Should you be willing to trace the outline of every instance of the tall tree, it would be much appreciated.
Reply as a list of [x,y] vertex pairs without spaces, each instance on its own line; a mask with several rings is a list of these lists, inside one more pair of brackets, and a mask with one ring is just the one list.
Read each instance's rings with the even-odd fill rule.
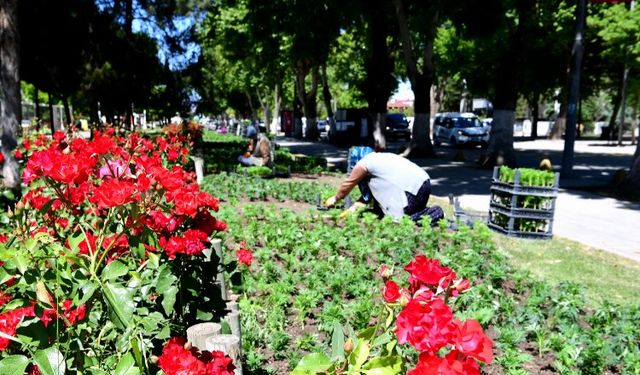
[[513,145],[513,125],[515,121],[515,111],[522,74],[522,67],[526,65],[533,39],[536,10],[536,0],[515,0],[515,9],[517,16],[517,23],[514,31],[510,36],[509,47],[502,55],[498,64],[498,79],[495,90],[495,98],[493,102],[494,112],[489,144],[481,162],[486,167],[491,167],[497,165],[503,165],[516,166],[516,157]]
[[[430,121],[431,87],[434,81],[435,73],[434,58],[434,42],[440,19],[442,3],[438,1],[429,2],[394,0],[395,7],[402,43],[402,47],[408,76],[414,96],[414,114],[415,118],[412,131],[412,141],[406,152],[407,155],[431,157],[435,156],[430,135]],[[412,36],[410,30],[414,30],[415,40]],[[409,20],[409,14],[414,16]]]
[[386,141],[385,137],[387,102],[397,84],[394,72],[394,60],[392,56],[394,39],[393,34],[393,10],[389,2],[378,0],[360,3],[366,8],[363,24],[367,49],[364,57],[365,77],[363,91],[368,104],[369,114],[373,121],[373,137],[377,146],[382,149],[386,149]]
[[21,100],[19,66],[19,55],[18,4],[18,0],[0,0],[0,130],[1,150],[4,161],[2,168],[3,185],[11,189],[19,189],[20,179],[17,163],[13,156],[13,151],[17,146],[18,132],[21,120]]

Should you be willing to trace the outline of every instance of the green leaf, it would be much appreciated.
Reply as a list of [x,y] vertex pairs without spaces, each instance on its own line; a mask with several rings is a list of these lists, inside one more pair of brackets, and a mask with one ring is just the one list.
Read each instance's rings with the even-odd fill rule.
[[80,243],[85,240],[85,236],[81,231],[78,235],[69,237],[68,240],[70,248],[74,251],[78,251]]
[[26,345],[32,345],[35,347],[45,347],[49,344],[47,331],[43,323],[39,319],[33,320],[34,319],[21,323],[16,329],[16,336]]
[[140,349],[138,340],[136,338],[132,338],[131,341],[131,346],[135,360],[138,366],[138,368],[146,369],[145,364],[143,360],[142,354]]
[[96,283],[93,283],[88,281],[83,284],[82,285],[80,289],[81,289],[83,294],[81,299],[76,303],[77,306],[81,305],[87,302],[93,295],[96,290],[97,290],[98,286]]
[[171,315],[173,312],[173,308],[176,300],[176,296],[178,291],[177,287],[172,285],[168,288],[162,293],[163,298],[162,301],[162,305],[164,310],[167,315]]
[[344,357],[344,347],[345,341],[343,329],[342,325],[336,320],[335,320],[333,324],[332,345],[332,349],[331,360],[342,360]]
[[2,191],[2,195],[7,199],[11,201],[15,201],[15,196],[12,190],[10,189],[6,189]]
[[370,346],[368,340],[360,340],[349,357],[350,370],[359,370],[366,361],[370,352]]
[[227,321],[222,320],[220,321],[221,327],[221,333],[224,334],[232,334],[230,326]]
[[131,322],[135,308],[132,292],[127,288],[118,284],[112,284],[107,281],[104,285],[104,294],[108,303],[114,324],[120,328],[130,328]]
[[39,350],[35,352],[34,356],[34,360],[38,366],[39,370],[42,375],[64,375],[66,370],[65,359],[61,352],[55,347],[50,347],[43,350]]
[[326,355],[322,353],[311,353],[302,358],[296,367],[291,373],[291,375],[305,375],[316,374],[325,371],[330,367],[332,363]]
[[41,207],[39,211],[41,214],[45,214],[49,212],[52,206],[55,201],[55,199],[51,199]]
[[0,374],[7,375],[23,375],[27,366],[29,363],[29,359],[22,355],[11,355],[6,357],[0,361]]
[[175,275],[172,274],[168,266],[163,265],[158,276],[158,278],[156,286],[156,290],[161,293],[166,289],[173,285],[177,279]]
[[127,352],[120,360],[118,364],[115,369],[115,375],[140,375],[140,370],[136,365],[132,354]]
[[126,275],[128,271],[128,267],[122,262],[118,260],[115,260],[107,265],[102,272],[102,278],[108,280],[112,280],[116,279],[121,276]]
[[151,252],[149,252],[147,256],[148,258],[148,266],[153,269],[157,269],[158,268],[160,263],[160,259],[158,255]]
[[[16,266],[20,273],[23,274],[25,273],[29,265],[29,263],[26,257],[21,253],[17,253],[14,258],[13,262]],[[38,242],[32,239],[30,239],[26,241],[33,241],[32,243],[31,250],[28,249],[28,252],[31,254],[37,243]]]
[[402,367],[402,359],[398,356],[388,356],[384,357],[377,357],[368,362],[366,366],[364,367],[363,372],[368,375],[393,375],[401,373]]
[[374,337],[374,335],[376,331],[376,327],[374,326],[375,327],[370,327],[361,331],[357,334],[357,336],[359,339],[368,340]]

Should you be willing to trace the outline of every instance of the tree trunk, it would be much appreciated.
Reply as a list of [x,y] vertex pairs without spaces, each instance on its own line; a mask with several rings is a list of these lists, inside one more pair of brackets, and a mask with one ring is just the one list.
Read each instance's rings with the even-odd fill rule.
[[640,142],[637,143],[635,152],[632,158],[632,164],[629,173],[626,178],[622,185],[622,190],[632,194],[637,197],[640,197]]
[[373,136],[375,145],[373,146],[377,150],[382,150],[386,149],[386,140],[383,129],[385,129],[386,125],[386,112],[382,112],[380,113],[372,113],[370,114],[373,121]]
[[38,132],[40,131],[41,121],[41,112],[39,100],[39,91],[37,87],[34,87],[35,96],[34,100],[35,108],[36,130]]
[[69,99],[65,97],[63,100],[64,107],[65,113],[65,122],[67,126],[70,126],[71,125],[73,120],[68,100]]
[[52,136],[55,132],[55,120],[54,122],[55,117],[53,103],[53,97],[49,92],[48,95],[48,102],[50,121],[50,128]]
[[253,102],[253,99],[251,95],[247,90],[245,93],[247,100],[247,102],[251,111],[252,120],[252,123],[256,123],[258,118],[258,115],[257,110]]
[[329,123],[331,129],[335,129],[335,122],[333,110],[331,103],[332,99],[328,83],[328,79],[326,69],[326,63],[321,66],[322,72],[322,83],[323,91],[322,89],[324,103],[327,111],[327,115]]
[[560,106],[560,110],[549,133],[549,139],[553,140],[557,140],[561,139],[563,134],[564,134],[565,128],[567,111],[567,107],[566,98],[564,98]]
[[[268,96],[263,99],[263,98],[258,89],[256,89],[256,94],[261,108],[263,112],[263,119],[266,129],[267,127],[266,132],[269,133],[268,129],[270,121],[269,108],[268,100]],[[257,127],[257,131],[260,132],[259,125]]]
[[518,25],[510,44],[509,53],[505,53],[498,66],[498,81],[496,87],[494,106],[494,114],[488,147],[480,163],[485,167],[492,167],[498,165],[516,166],[516,160],[513,144],[513,130],[515,119],[515,110],[517,101],[521,66],[526,66],[526,61],[533,37],[533,32],[531,24],[535,22],[535,10],[536,2],[532,0],[518,1]]
[[608,127],[609,131],[609,135],[608,140],[613,140],[614,129],[616,124],[616,120],[619,112],[620,111],[622,91],[622,85],[620,85],[617,95],[613,97],[614,106],[612,112],[609,122]]
[[13,156],[13,152],[17,146],[17,142],[21,119],[21,100],[19,66],[19,38],[17,21],[18,17],[18,7],[17,0],[0,0],[0,133],[1,146],[0,151],[4,159],[2,166],[2,184],[7,188],[18,191],[21,183],[17,161]]
[[[305,138],[308,140],[314,141],[318,140],[319,136],[318,130],[316,125],[317,119],[317,100],[316,96],[317,92],[319,74],[317,66],[311,67],[307,64],[301,61],[299,62],[296,70],[297,78],[297,91],[298,97],[303,106],[304,114],[306,118],[305,133]],[[305,81],[305,79],[309,72],[311,75],[311,86],[307,92]]]
[[365,67],[366,75],[364,92],[368,106],[368,111],[372,119],[373,133],[374,142],[379,149],[386,149],[385,129],[387,106],[387,102],[397,84],[397,80],[393,76],[393,70],[394,64],[389,52],[388,41],[390,25],[387,20],[388,15],[385,9],[386,2],[382,0],[371,0],[368,8],[369,24],[367,39],[369,47],[365,60]]
[[410,145],[403,154],[404,156],[423,157],[434,157],[435,155],[430,135],[430,112],[431,106],[430,93],[435,70],[433,62],[433,43],[438,22],[438,11],[431,14],[425,22],[429,22],[429,30],[423,42],[417,44],[423,46],[424,50],[422,54],[422,71],[418,69],[416,58],[417,53],[411,40],[408,22],[402,0],[395,0],[396,16],[399,26],[402,43],[404,58],[409,78],[414,95],[414,121],[412,129],[412,137]]
[[128,38],[132,33],[133,11],[133,0],[125,0],[125,32]]
[[275,85],[274,92],[274,99],[273,116],[271,124],[270,129],[267,130],[270,132],[276,132],[278,128],[277,126],[279,122],[280,116],[280,112],[282,97],[281,93],[282,87],[281,83],[279,82]]
[[636,129],[638,129],[637,104],[633,107],[631,123],[631,143],[635,145],[637,141],[636,136]]
[[531,113],[532,117],[531,122],[531,133],[530,138],[533,140],[537,139],[538,135],[538,131],[539,109],[539,93],[534,93],[530,104],[531,108]]

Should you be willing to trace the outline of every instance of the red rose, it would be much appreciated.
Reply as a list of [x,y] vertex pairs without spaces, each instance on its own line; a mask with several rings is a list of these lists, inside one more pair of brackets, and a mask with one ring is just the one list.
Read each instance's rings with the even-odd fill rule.
[[237,250],[236,251],[237,259],[239,263],[245,264],[246,266],[250,266],[252,262],[253,258],[252,251],[248,249],[241,248]]
[[224,221],[220,220],[216,220],[215,226],[215,230],[221,232],[226,231],[227,227],[227,225]]
[[392,303],[398,300],[401,296],[400,289],[397,284],[393,281],[391,280],[387,280],[383,291],[383,297],[386,302],[391,303]]
[[111,180],[103,181],[99,186],[94,189],[92,199],[91,197],[91,202],[95,204],[100,208],[108,209],[114,207],[123,205],[134,201],[135,186],[132,182],[122,181],[115,179],[109,179]]
[[165,345],[161,355],[158,359],[158,367],[167,375],[233,375],[235,367],[232,363],[232,359],[223,353],[218,351],[210,352],[204,351],[200,352],[195,347],[190,350],[185,349],[185,340],[181,337],[173,337]]
[[198,198],[198,194],[187,192],[182,193],[174,195],[173,199],[174,205],[175,203],[174,212],[178,215],[183,215],[188,216],[193,218],[197,214],[199,206]]
[[411,300],[398,316],[396,322],[396,333],[399,345],[408,342],[420,351],[429,351],[436,352],[443,347],[450,343],[452,338],[456,331],[456,327],[453,321],[453,314],[450,308],[439,297],[432,300],[426,301]]
[[[15,336],[16,332],[16,328],[18,324],[22,321],[23,317],[32,317],[35,315],[33,306],[25,307],[19,308],[9,311],[0,314],[0,331],[7,335],[11,336]],[[0,351],[3,351],[7,348],[11,341],[3,337],[0,337]]]
[[478,322],[474,320],[468,320],[463,324],[457,320],[458,333],[455,342],[456,349],[465,354],[486,363],[491,363],[493,359],[493,343],[491,339],[485,335],[482,328]]
[[479,365],[472,359],[465,356],[454,350],[448,353],[445,358],[441,358],[434,354],[426,352],[421,354],[416,368],[408,372],[407,375],[430,375],[434,374],[443,375],[480,375]]
[[422,283],[434,287],[441,285],[445,288],[451,280],[455,279],[455,273],[448,267],[441,266],[439,261],[436,259],[428,259],[423,255],[416,256],[414,260],[404,267],[405,270],[410,273],[409,282],[411,285],[413,291],[418,290]]

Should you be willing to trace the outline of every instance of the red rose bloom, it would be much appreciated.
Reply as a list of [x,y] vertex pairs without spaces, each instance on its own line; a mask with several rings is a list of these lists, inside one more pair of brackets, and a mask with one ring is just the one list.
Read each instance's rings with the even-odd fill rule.
[[244,264],[249,267],[251,264],[253,259],[253,255],[251,250],[244,248],[245,246],[244,242],[243,242],[240,249],[236,250],[236,254],[238,262]]
[[396,322],[396,333],[399,345],[408,342],[420,351],[427,351],[436,352],[441,348],[450,343],[453,335],[456,331],[456,327],[453,321],[453,314],[450,308],[439,298],[435,298],[430,301],[425,301],[411,300],[398,316]]
[[[25,307],[19,308],[9,311],[0,314],[0,331],[10,336],[15,336],[16,332],[16,328],[18,324],[22,321],[23,317],[34,317],[34,310],[33,305],[29,307]],[[0,336],[0,351],[4,351],[8,346],[10,344],[10,340]]]
[[474,320],[466,320],[463,325],[459,320],[455,322],[458,328],[458,333],[455,341],[456,349],[465,354],[486,363],[490,363],[493,359],[493,343],[491,339],[485,335],[482,328],[478,322]]
[[479,365],[472,359],[465,356],[454,350],[448,353],[445,358],[441,358],[434,354],[426,352],[421,354],[416,368],[408,372],[407,375],[430,375],[434,374],[443,375],[480,375]]
[[165,345],[161,355],[158,359],[158,367],[167,375],[233,375],[235,367],[232,363],[232,359],[221,352],[215,351],[211,353],[206,351],[200,352],[195,348],[189,350],[184,348],[185,344],[185,339],[181,337],[172,337]]
[[409,282],[411,285],[413,291],[414,291],[420,288],[421,284],[426,284],[430,286],[436,287],[441,284],[445,288],[451,280],[455,279],[455,273],[448,267],[441,266],[439,261],[436,259],[429,259],[422,255],[419,256],[416,256],[414,260],[404,267],[405,270],[410,273]]
[[136,191],[133,183],[125,181],[121,181],[116,179],[109,179],[111,180],[103,181],[99,186],[94,189],[91,201],[100,208],[108,209],[114,207],[123,205],[132,202],[134,199],[134,195]]
[[392,303],[398,300],[401,296],[400,289],[397,284],[393,281],[391,280],[387,280],[383,291],[383,297],[386,302],[391,303]]

